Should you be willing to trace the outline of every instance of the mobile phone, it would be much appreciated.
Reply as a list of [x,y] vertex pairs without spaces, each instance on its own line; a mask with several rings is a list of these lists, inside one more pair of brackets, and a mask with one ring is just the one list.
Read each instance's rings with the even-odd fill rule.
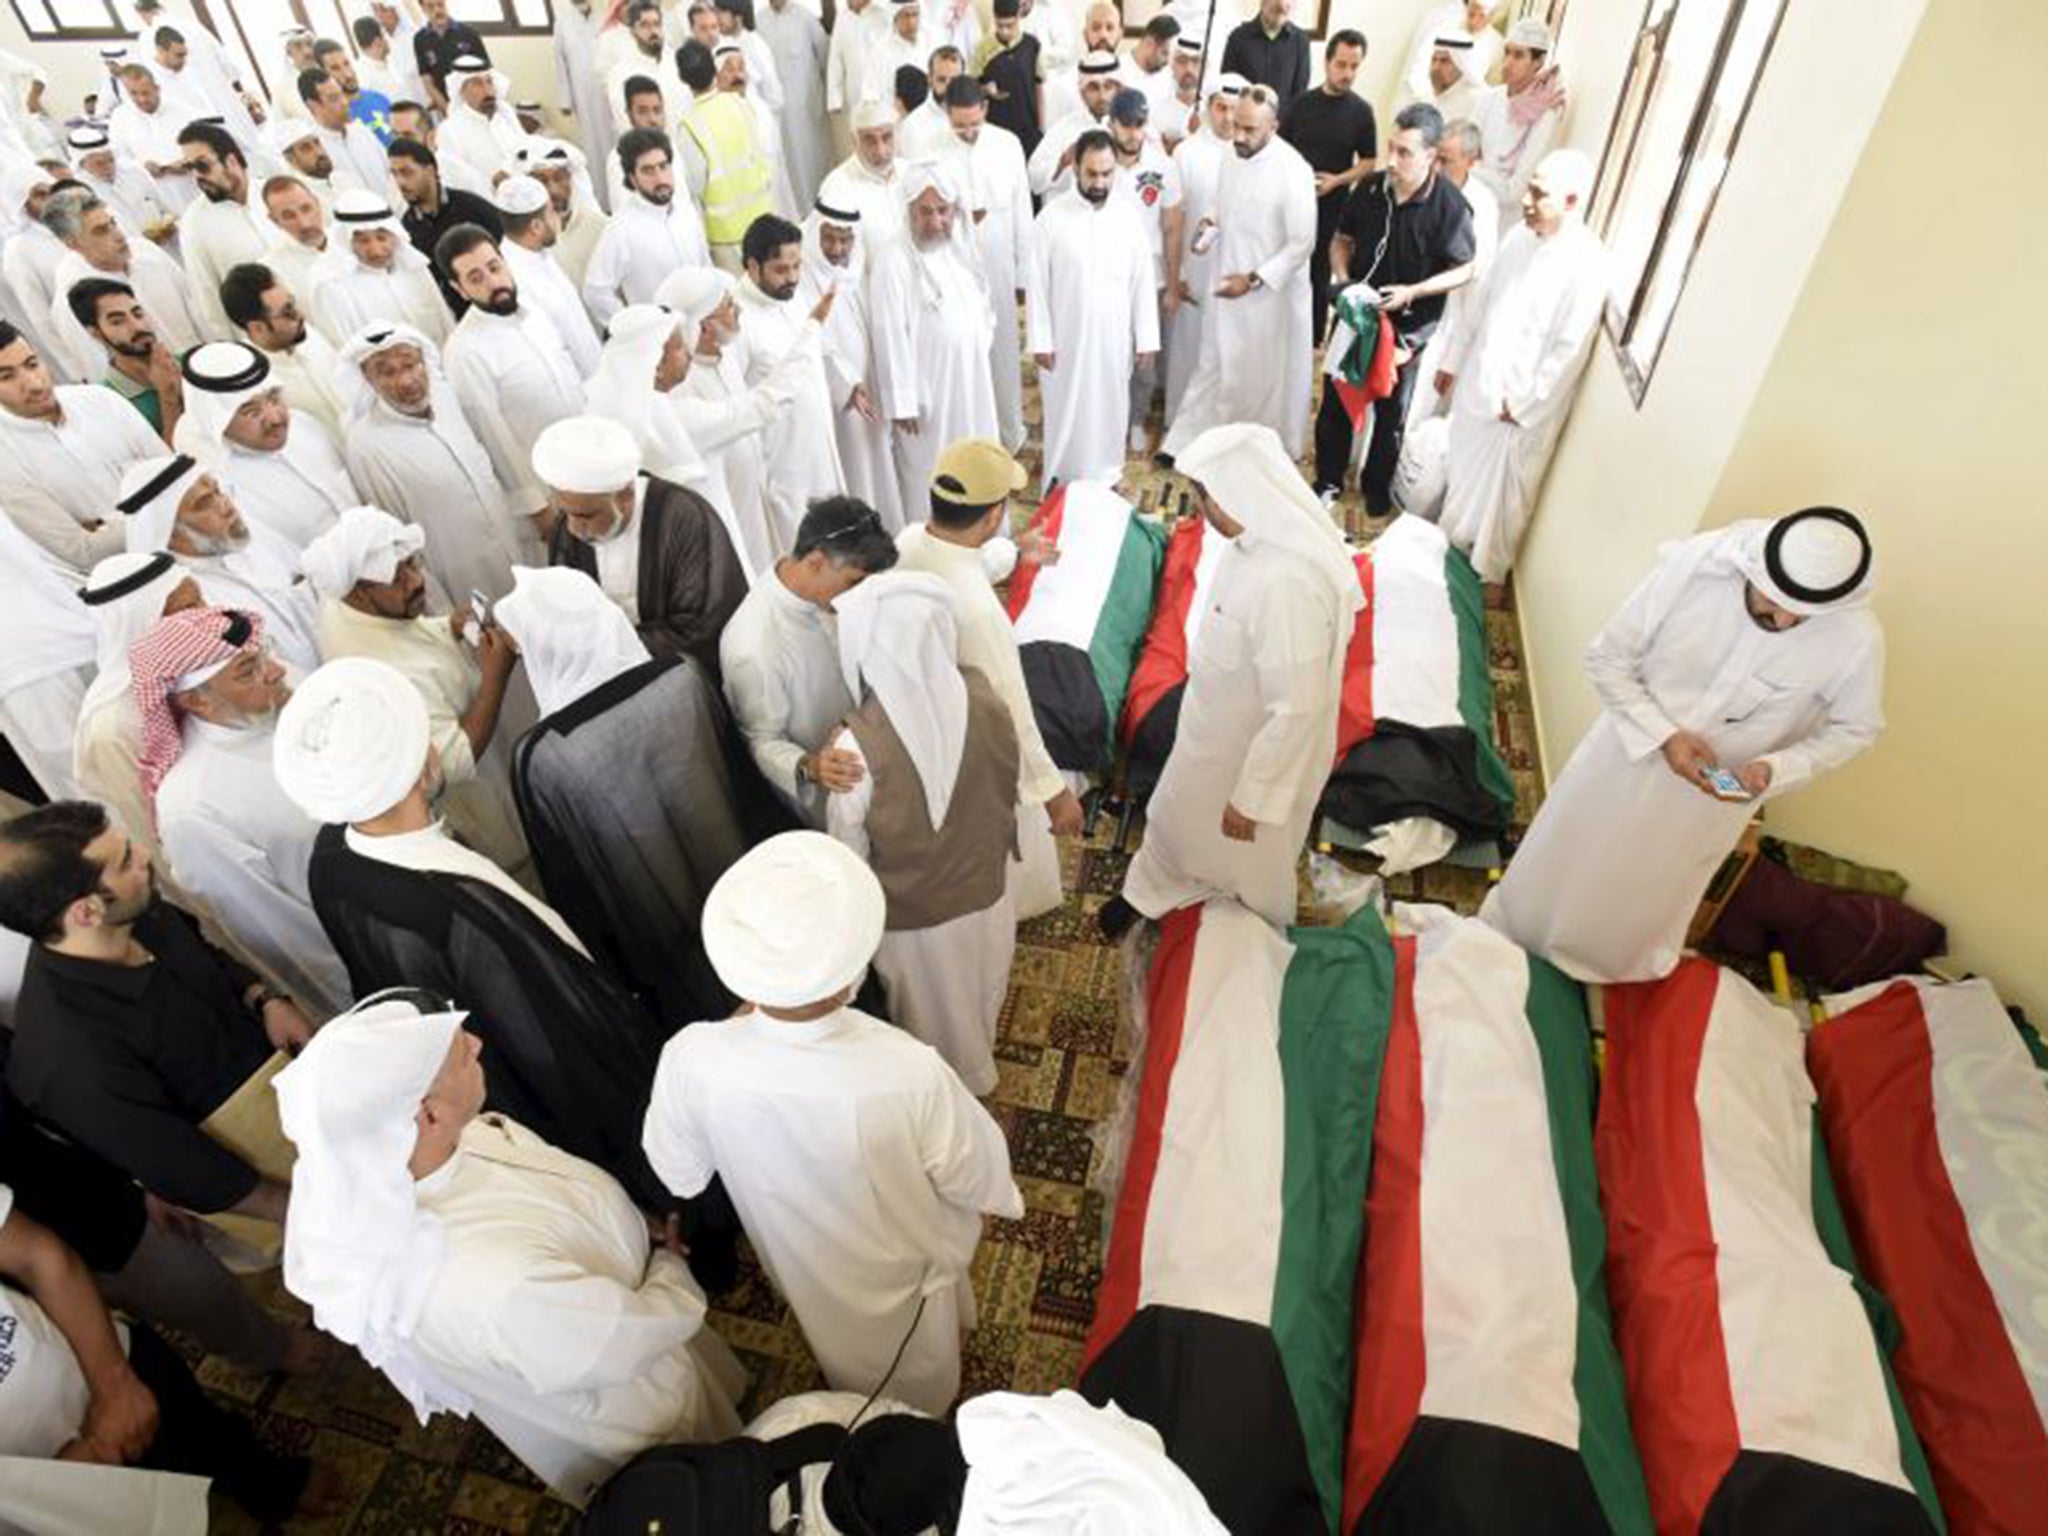
[[1716,766],[1702,770],[1702,775],[1711,791],[1718,797],[1730,801],[1748,801],[1754,797],[1736,776],[1724,767]]
[[470,607],[479,627],[488,627],[492,622],[492,605],[486,595],[479,589],[472,589],[469,595]]

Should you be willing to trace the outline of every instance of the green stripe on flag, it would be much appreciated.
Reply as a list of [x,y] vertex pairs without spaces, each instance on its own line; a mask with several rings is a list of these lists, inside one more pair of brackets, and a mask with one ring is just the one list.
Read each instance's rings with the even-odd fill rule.
[[1515,797],[1513,779],[1500,756],[1495,731],[1492,686],[1488,662],[1486,620],[1482,584],[1466,556],[1456,548],[1446,548],[1445,579],[1459,641],[1459,710],[1462,721],[1476,738],[1477,772],[1481,786],[1512,812]]
[[1948,1529],[1923,1448],[1907,1413],[1891,1364],[1891,1355],[1902,1337],[1898,1321],[1887,1299],[1862,1276],[1836,1192],[1818,1111],[1812,1113],[1811,1154],[1812,1209],[1815,1227],[1828,1258],[1849,1276],[1868,1316],[1899,1446],[1902,1470],[1939,1533]]
[[1355,1307],[1374,1123],[1394,999],[1394,947],[1376,911],[1368,905],[1339,929],[1295,928],[1288,934],[1295,947],[1281,998],[1278,1039],[1284,1086],[1283,1216],[1270,1324],[1294,1398],[1316,1486],[1332,1532],[1341,1518],[1344,1454],[1351,1408]]
[[1594,1077],[1590,1027],[1582,989],[1553,966],[1532,956],[1528,960],[1529,983],[1525,1011],[1537,1044],[1543,1074],[1553,1160],[1565,1218],[1576,1295],[1577,1333],[1573,1386],[1580,1410],[1579,1452],[1614,1536],[1650,1536],[1655,1529],[1627,1407],[1623,1369],[1614,1338],[1604,1277],[1605,1231],[1599,1198],[1592,1137]]
[[1117,561],[1089,646],[1089,661],[1106,708],[1105,764],[1115,760],[1117,730],[1129,684],[1150,624],[1166,546],[1166,530],[1153,520],[1134,513],[1128,519]]

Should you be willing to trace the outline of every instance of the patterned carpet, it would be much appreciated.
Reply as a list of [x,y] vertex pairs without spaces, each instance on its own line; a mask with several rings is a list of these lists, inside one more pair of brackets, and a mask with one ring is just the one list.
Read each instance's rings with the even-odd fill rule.
[[[1045,1392],[1074,1384],[1101,1266],[1102,1202],[1088,1187],[1098,1125],[1111,1111],[1128,1057],[1120,1043],[1123,984],[1118,952],[1100,943],[1092,915],[1119,888],[1129,855],[1113,846],[1117,818],[1104,814],[1085,840],[1064,849],[1069,897],[1063,909],[1023,925],[999,1038],[1000,1083],[989,1105],[1005,1131],[1028,1212],[1021,1221],[991,1221],[973,1268],[980,1319],[966,1346],[963,1390]],[[553,1533],[571,1527],[574,1512],[546,1495],[482,1426],[442,1416],[424,1428],[375,1372],[350,1353],[319,1381],[251,1379],[210,1358],[199,1367],[206,1386],[252,1415],[266,1440],[282,1449],[308,1452],[346,1479],[348,1506],[330,1520],[294,1522],[291,1531],[359,1533]],[[712,1316],[714,1325],[742,1357],[753,1378],[745,1413],[822,1383],[799,1332],[769,1283],[752,1267]],[[1487,613],[1500,746],[1517,782],[1517,826],[1525,825],[1538,791],[1528,696],[1512,607]],[[1485,872],[1439,866],[1389,882],[1394,899],[1439,901],[1470,912],[1485,893]],[[1179,500],[1175,478],[1134,461],[1126,488],[1148,507]],[[240,1511],[215,1498],[216,1531],[235,1534],[257,1528]],[[256,1282],[267,1304],[283,1314],[302,1313],[270,1276]],[[1379,530],[1347,507],[1347,528],[1361,542]]]

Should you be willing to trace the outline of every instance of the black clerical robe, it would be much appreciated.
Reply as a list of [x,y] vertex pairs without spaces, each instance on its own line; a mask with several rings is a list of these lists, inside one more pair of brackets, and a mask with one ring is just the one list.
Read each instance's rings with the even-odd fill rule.
[[[655,657],[689,654],[715,679],[719,676],[718,636],[749,591],[745,572],[719,514],[699,494],[658,477],[646,476],[646,491],[638,512],[637,633]],[[565,519],[558,522],[550,542],[549,564],[572,568],[598,579],[594,549],[570,531]]]
[[657,1208],[670,1202],[641,1152],[640,1133],[664,1032],[617,980],[561,939],[522,903],[492,885],[460,876],[401,868],[363,856],[347,846],[344,827],[329,825],[317,837],[308,875],[313,905],[360,998],[395,985],[423,990],[468,1011],[467,1028],[481,1039],[489,1106],[516,1119],[554,1145],[606,1168],[644,1205]]

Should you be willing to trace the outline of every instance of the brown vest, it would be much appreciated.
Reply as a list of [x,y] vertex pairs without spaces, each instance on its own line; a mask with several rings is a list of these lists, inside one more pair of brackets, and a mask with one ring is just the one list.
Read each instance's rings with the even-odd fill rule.
[[899,931],[930,928],[991,906],[1002,896],[1015,846],[1020,763],[1016,732],[1007,710],[978,670],[961,668],[969,696],[965,748],[943,826],[934,831],[918,772],[878,700],[869,697],[846,721],[867,764],[873,790],[866,820],[870,863],[884,890],[887,904],[886,929]]

